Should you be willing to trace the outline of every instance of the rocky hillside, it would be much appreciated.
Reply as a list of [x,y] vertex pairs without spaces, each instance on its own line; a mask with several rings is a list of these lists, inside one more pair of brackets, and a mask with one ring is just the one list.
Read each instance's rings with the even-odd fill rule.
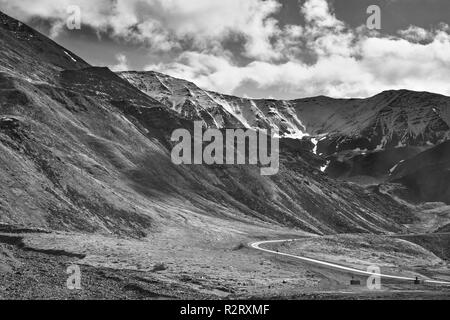
[[[107,69],[89,66],[83,60],[26,26],[2,14],[0,29],[1,46],[0,65],[0,222],[61,230],[77,230],[100,233],[108,233],[140,237],[174,225],[208,229],[208,221],[226,219],[248,224],[286,226],[317,233],[400,231],[413,218],[408,210],[384,195],[370,192],[358,186],[332,180],[314,167],[323,160],[304,152],[304,143],[294,140],[283,141],[280,173],[272,177],[261,177],[257,166],[175,166],[170,161],[171,133],[176,128],[192,129],[194,119],[199,116],[224,127],[238,127],[245,123],[250,126],[259,121],[264,126],[283,122],[281,116],[262,117],[276,111],[277,102],[255,102],[259,111],[252,114],[254,102],[205,92],[202,96],[187,88],[170,88],[162,81],[147,88],[160,94],[148,94],[142,85],[126,81]],[[299,132],[296,114],[292,114],[285,131],[293,128]],[[187,99],[181,104],[177,102],[183,94],[195,97]],[[221,109],[204,101],[226,105]],[[281,109],[279,113],[289,113],[290,108]],[[242,114],[234,112],[239,107]]]
[[288,101],[244,99],[203,90],[187,81],[150,71],[151,72],[120,72],[120,76],[145,93],[186,117],[196,120],[200,119],[211,126],[221,127],[231,125],[243,127],[266,128],[277,128],[287,137],[307,137],[319,139],[317,152],[324,155],[330,155],[340,151],[359,149],[369,151],[381,150],[406,146],[425,146],[438,143],[450,137],[450,98],[436,94],[406,91],[388,91],[368,99],[333,99],[325,97],[318,97]]
[[395,182],[400,182],[409,187],[409,188],[417,198],[423,201],[436,202],[438,201],[450,204],[450,140],[419,154],[418,155],[400,163],[392,173],[391,180]]
[[150,96],[159,101],[167,107],[190,119],[201,120],[210,127],[232,127],[277,128],[286,137],[307,140],[311,142],[309,150],[324,157],[328,162],[328,166],[321,167],[333,177],[341,178],[365,175],[373,177],[387,177],[395,165],[415,155],[450,138],[450,98],[432,93],[405,91],[387,91],[368,99],[335,99],[320,97],[286,101],[244,99],[202,90],[192,83],[155,72],[124,72],[119,75]]
[[89,66],[85,61],[73,53],[57,44],[25,24],[14,19],[0,12],[0,41],[2,50],[0,52],[1,70],[30,81],[43,81],[53,83],[55,82],[54,76],[64,69],[74,69],[85,68]]

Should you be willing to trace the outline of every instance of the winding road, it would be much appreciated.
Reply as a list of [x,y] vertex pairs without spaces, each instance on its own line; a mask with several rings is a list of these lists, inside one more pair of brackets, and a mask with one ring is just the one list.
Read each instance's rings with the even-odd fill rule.
[[[291,239],[287,240],[276,240],[255,242],[250,244],[249,246],[254,249],[268,253],[288,257],[322,266],[329,267],[327,268],[349,272],[353,274],[362,275],[373,276],[374,273],[340,265],[309,258],[294,255],[275,251],[263,248],[262,245],[290,242],[302,240],[305,239]],[[398,276],[382,274],[378,274],[382,278],[389,279],[393,279],[413,282],[417,279],[414,278]],[[422,280],[423,283],[443,285],[450,286],[450,282],[433,280]]]

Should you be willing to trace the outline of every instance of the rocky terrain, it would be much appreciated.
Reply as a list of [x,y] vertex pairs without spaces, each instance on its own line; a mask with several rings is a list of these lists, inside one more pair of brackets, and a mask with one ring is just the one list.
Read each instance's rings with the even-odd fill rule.
[[[332,296],[348,287],[348,276],[325,274],[297,264],[251,251],[246,244],[259,239],[332,235],[345,233],[364,234],[388,234],[409,233],[425,219],[416,202],[411,204],[399,190],[406,188],[405,194],[418,193],[426,200],[447,202],[446,179],[438,183],[432,179],[422,186],[421,170],[431,170],[419,157],[426,157],[429,164],[445,171],[445,162],[432,151],[448,138],[449,98],[426,93],[406,92],[387,92],[365,100],[339,100],[321,97],[291,101],[251,100],[204,91],[191,83],[153,72],[116,74],[108,69],[91,66],[80,58],[17,20],[0,13],[0,212],[1,233],[0,270],[0,298],[151,298],[260,297],[295,297],[300,287],[309,292],[329,290]],[[172,131],[181,128],[193,131],[193,120],[202,120],[207,128],[228,128],[279,129],[282,136],[279,175],[262,177],[258,166],[196,165],[175,166],[171,161]],[[74,262],[85,267],[88,284],[84,293],[69,293],[65,287],[65,268]],[[357,175],[380,179],[392,189],[349,183],[346,178]],[[426,185],[441,191],[431,195],[422,191]],[[435,228],[444,228],[450,222],[443,217]],[[410,247],[394,246],[399,253]],[[425,257],[433,254],[416,249]],[[414,166],[415,161],[420,161],[424,167]]]
[[[36,72],[33,66],[37,57],[21,52],[21,64],[30,73],[29,77],[9,68],[10,57],[0,64],[1,100],[0,140],[2,151],[2,222],[55,229],[107,233],[145,238],[149,231],[164,228],[173,223],[189,224],[192,219],[190,213],[225,219],[236,219],[253,223],[268,223],[298,228],[319,233],[371,231],[376,232],[402,230],[402,223],[413,218],[407,209],[381,194],[372,194],[362,188],[329,179],[302,157],[303,148],[290,146],[282,156],[282,167],[279,175],[272,177],[260,177],[257,166],[175,166],[170,162],[171,132],[178,128],[192,129],[192,120],[170,109],[156,99],[144,93],[106,68],[88,67],[69,58],[68,65],[61,66],[55,61],[52,68],[47,68],[45,77]],[[2,30],[3,43],[34,47],[34,43],[20,36],[23,30],[10,22]],[[67,51],[61,48],[60,56],[66,56]],[[57,47],[49,39],[49,47]]]
[[434,202],[440,201],[450,205],[450,186],[448,182],[450,177],[450,141],[442,143],[400,163],[392,173],[391,180],[400,182],[407,186],[419,200],[423,201]]
[[[374,184],[395,180],[392,176],[393,172],[401,163],[445,142],[449,139],[450,111],[450,98],[440,95],[424,92],[414,92],[405,90],[384,92],[368,99],[333,99],[326,97],[319,97],[285,101],[244,99],[203,90],[192,83],[151,71],[149,72],[120,72],[120,76],[151,97],[159,101],[168,108],[191,120],[202,120],[208,127],[247,127],[263,129],[277,128],[285,138],[292,138],[303,141],[303,148],[321,157],[322,161],[315,164],[331,177],[366,185]],[[448,194],[437,199],[444,202],[450,198]],[[434,201],[437,197],[425,197],[425,201]],[[447,190],[449,185],[444,183],[443,189]],[[433,190],[440,192],[438,187],[434,186]],[[448,155],[444,155],[444,159],[448,159]]]

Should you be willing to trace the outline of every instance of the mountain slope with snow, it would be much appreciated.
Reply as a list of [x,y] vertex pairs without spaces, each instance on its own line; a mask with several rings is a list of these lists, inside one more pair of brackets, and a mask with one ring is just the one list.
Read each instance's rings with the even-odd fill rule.
[[395,169],[403,163],[450,139],[450,97],[424,92],[415,92],[404,90],[384,92],[367,99],[334,99],[326,97],[317,97],[286,101],[262,99],[257,100],[240,98],[203,90],[190,82],[151,71],[149,72],[123,72],[118,74],[146,94],[187,119],[203,121],[206,126],[218,128],[235,127],[262,129],[278,128],[282,137],[301,140],[303,157],[308,157],[309,152],[316,154],[319,160],[310,163],[326,173],[331,177],[353,181],[364,185],[389,181]]
[[[176,166],[171,161],[170,154],[173,143],[170,139],[172,131],[179,128],[193,129],[193,120],[200,117],[211,126],[229,127],[256,126],[260,127],[287,126],[283,132],[294,130],[293,134],[304,134],[296,120],[302,117],[284,102],[241,99],[202,91],[182,81],[167,82],[168,77],[140,83],[131,83],[107,69],[90,66],[73,54],[13,19],[2,14],[3,23],[0,27],[0,38],[7,49],[0,52],[0,174],[3,183],[0,187],[0,222],[31,227],[142,237],[165,230],[194,229],[214,238],[219,235],[211,230],[211,225],[221,225],[223,221],[234,223],[237,233],[246,226],[256,225],[271,228],[293,228],[318,233],[367,232],[398,232],[414,219],[408,209],[382,194],[371,192],[355,185],[335,181],[322,174],[310,161],[321,163],[321,159],[304,153],[304,144],[291,140],[282,141],[281,164],[279,175],[262,178],[258,166]],[[286,109],[279,109],[278,104],[285,105]]]
[[194,119],[202,120],[208,125],[220,127],[225,126],[224,115],[234,125],[256,128],[277,128],[284,136],[301,138],[307,136],[320,139],[318,152],[327,155],[341,151],[357,149],[372,151],[393,148],[406,145],[411,146],[424,146],[438,143],[450,137],[450,98],[432,93],[405,91],[388,91],[367,99],[335,99],[324,97],[307,98],[289,101],[265,100],[257,100],[234,97],[203,90],[190,82],[154,72],[123,72],[119,75],[150,96],[184,116]]

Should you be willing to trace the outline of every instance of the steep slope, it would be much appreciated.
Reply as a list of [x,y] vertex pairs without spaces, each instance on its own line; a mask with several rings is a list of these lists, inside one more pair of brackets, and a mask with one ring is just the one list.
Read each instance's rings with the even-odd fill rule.
[[[377,150],[392,149],[404,146],[422,146],[433,145],[449,138],[450,110],[450,98],[430,93],[401,90],[402,91],[388,91],[363,101],[359,101],[352,112],[347,112],[346,119],[353,119],[344,125],[345,129],[338,128],[328,131],[332,134],[327,140],[319,144],[319,151],[328,154],[341,151],[358,149],[372,151]],[[344,114],[343,110],[339,113]]]
[[39,81],[54,82],[54,76],[60,71],[66,69],[76,69],[85,68],[89,66],[84,60],[68,50],[63,48],[54,42],[28,26],[0,12],[0,44],[1,48],[0,55],[1,64],[0,71],[6,73],[15,75],[23,79],[27,79],[31,81]]
[[[0,187],[0,222],[61,230],[77,230],[139,237],[173,228],[192,228],[217,236],[209,229],[212,221],[234,221],[238,225],[263,225],[267,227],[291,227],[318,233],[355,232],[398,232],[413,219],[408,209],[398,204],[385,195],[368,191],[357,186],[331,180],[310,165],[311,161],[321,163],[321,159],[304,155],[303,144],[288,140],[283,141],[280,173],[272,177],[261,177],[258,166],[176,166],[171,162],[170,153],[173,144],[170,140],[171,132],[180,127],[192,130],[194,118],[205,113],[180,113],[167,107],[167,101],[178,98],[177,92],[167,93],[161,83],[155,90],[162,93],[151,97],[106,68],[91,67],[75,56],[33,31],[28,32],[40,41],[30,41],[27,32],[31,29],[3,15],[3,28],[0,28],[1,39],[8,39],[8,49],[0,57],[0,173],[2,183]],[[239,118],[225,108],[214,113],[216,108],[206,103],[207,95],[197,98],[197,104],[217,123],[222,116],[222,126],[241,126]],[[19,52],[15,47],[21,48],[21,66],[14,62]],[[232,98],[228,104],[238,104],[239,98]],[[18,33],[15,24],[25,31]],[[42,41],[50,52],[42,49]],[[210,99],[219,101],[219,94]],[[268,124],[275,120],[261,120]],[[68,54],[75,59],[66,60]],[[247,101],[250,109],[254,103]],[[261,109],[263,102],[258,102]]]
[[244,99],[202,90],[190,82],[154,72],[124,72],[119,75],[150,96],[161,102],[167,107],[190,119],[201,120],[206,124],[213,127],[237,126],[259,128],[278,128],[283,136],[312,141],[310,150],[325,157],[329,164],[327,172],[334,177],[349,177],[361,175],[386,178],[390,174],[390,170],[401,161],[414,156],[428,148],[450,138],[450,98],[426,92],[388,91],[368,99],[335,99],[320,97],[286,101]]
[[450,140],[443,143],[399,164],[396,168],[392,175],[391,180],[395,182],[400,182],[409,187],[420,200],[427,201],[441,201],[450,204]]
[[297,117],[296,113],[287,102],[271,100],[255,100],[240,98],[203,90],[190,82],[154,72],[123,72],[119,75],[150,96],[159,101],[169,108],[192,120],[203,120],[209,127],[218,127],[261,128],[265,129],[276,128],[285,136],[301,137],[305,135],[305,129]]
[[328,155],[329,166],[326,172],[335,177],[346,178],[357,176],[369,176],[374,177],[381,181],[387,180],[397,165],[450,138],[449,124],[450,98],[429,93],[408,92],[404,90],[395,92],[385,92],[369,100],[383,99],[373,104],[381,106],[375,108],[377,112],[370,125],[356,135],[344,136],[340,134],[333,134],[319,142],[318,148],[319,152]]
[[[183,115],[195,119],[203,119],[207,124],[214,115],[205,115],[200,112],[206,110],[224,113],[240,121],[241,127],[277,128],[287,135],[321,137],[318,152],[327,155],[346,150],[352,150],[357,148],[370,150],[394,148],[400,145],[419,145],[435,144],[449,137],[450,111],[450,97],[424,92],[413,92],[405,90],[384,92],[369,99],[335,99],[324,97],[308,98],[288,101],[243,99],[203,90],[192,83],[155,72],[148,72],[121,72],[119,75],[150,96]],[[224,121],[216,121],[216,125],[222,125]]]

